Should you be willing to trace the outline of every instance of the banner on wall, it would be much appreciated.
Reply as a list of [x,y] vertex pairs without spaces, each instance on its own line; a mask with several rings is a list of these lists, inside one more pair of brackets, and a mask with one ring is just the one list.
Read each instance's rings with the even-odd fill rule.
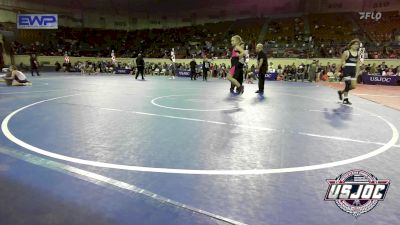
[[56,14],[17,14],[17,29],[58,29],[58,15]]
[[364,84],[370,84],[389,85],[400,85],[400,77],[398,76],[390,76],[374,75],[370,75],[367,73],[363,73],[362,76],[362,80]]
[[176,76],[181,77],[190,77],[191,75],[191,71],[177,69],[176,72]]
[[130,69],[118,68],[115,70],[115,74],[130,74],[131,72],[131,70]]

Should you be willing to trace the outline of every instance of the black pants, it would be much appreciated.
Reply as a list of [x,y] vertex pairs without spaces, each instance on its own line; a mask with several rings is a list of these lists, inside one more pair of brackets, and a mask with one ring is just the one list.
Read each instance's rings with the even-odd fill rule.
[[264,88],[265,78],[266,71],[261,70],[260,72],[259,70],[258,83],[258,87],[260,92],[264,92]]
[[34,70],[36,72],[37,76],[41,76],[40,75],[37,68],[33,67],[31,67],[31,75],[34,76]]
[[137,67],[137,72],[135,80],[136,79],[137,79],[139,75],[140,72],[143,80],[144,78],[144,67]]
[[20,83],[26,83],[29,81],[25,79],[26,80],[21,80],[17,78],[19,77],[15,76],[15,80]]
[[[239,82],[242,87],[243,80],[243,76],[244,72],[242,68],[239,68],[237,72],[236,71],[233,77],[234,78]],[[231,83],[231,87],[230,89],[232,93],[233,89],[234,91],[235,85]]]
[[194,80],[192,79],[196,80],[196,71],[191,71],[191,80]]
[[204,80],[207,81],[207,74],[208,70],[203,70],[203,82]]

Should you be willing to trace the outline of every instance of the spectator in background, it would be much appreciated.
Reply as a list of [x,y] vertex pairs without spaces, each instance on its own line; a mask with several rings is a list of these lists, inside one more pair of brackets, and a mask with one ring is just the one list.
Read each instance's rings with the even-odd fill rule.
[[393,71],[395,75],[400,76],[400,66],[398,66],[393,70],[395,71]]
[[268,72],[273,73],[275,72],[275,69],[272,62],[270,62],[270,64],[268,68]]
[[203,81],[207,81],[207,75],[210,68],[210,61],[209,63],[206,53],[203,58]]
[[325,73],[332,71],[331,70],[331,66],[330,62],[328,62],[325,68]]
[[381,75],[385,74],[383,73],[386,72],[387,67],[388,68],[386,64],[384,63],[386,62],[381,62],[383,63],[379,65],[378,70],[379,74]]
[[1,70],[4,66],[3,51],[3,46],[1,42],[0,45],[0,68]]
[[61,70],[61,65],[57,60],[55,64],[54,63],[55,67],[55,71],[58,72]]
[[[227,74],[226,70],[227,72],[227,70],[226,66],[223,62],[220,67],[220,72],[221,78],[226,79]],[[254,68],[254,65],[253,66]]]
[[296,83],[298,79],[301,78],[302,80],[302,82],[304,82],[305,74],[305,66],[304,64],[300,64],[298,68],[297,67],[297,72],[295,76]]
[[390,68],[386,74],[388,76],[396,76],[396,74],[394,73],[392,68]]
[[138,54],[138,58],[137,56],[136,61],[137,71],[135,79],[137,79],[139,75],[140,72],[141,74],[142,80],[144,80],[144,69],[145,63],[143,58],[141,54]]
[[318,60],[313,60],[313,61],[310,65],[309,70],[308,74],[309,72],[309,81],[311,82],[316,80],[317,66]]
[[71,70],[71,62],[64,62],[63,65],[63,72],[70,72]]
[[330,68],[330,72],[332,72],[332,73],[336,72],[336,65],[337,64],[333,63]]
[[196,62],[194,57],[193,57],[190,63],[191,79],[192,80],[196,80]]
[[36,71],[37,76],[41,76],[40,75],[38,71],[39,63],[37,59],[36,54],[31,54],[30,58],[31,74],[33,77],[34,75],[34,73],[32,72]]
[[277,71],[278,74],[281,74],[283,71],[283,69],[281,65],[282,64],[278,64]]
[[376,74],[377,72],[376,63],[373,63],[370,69],[370,74]]

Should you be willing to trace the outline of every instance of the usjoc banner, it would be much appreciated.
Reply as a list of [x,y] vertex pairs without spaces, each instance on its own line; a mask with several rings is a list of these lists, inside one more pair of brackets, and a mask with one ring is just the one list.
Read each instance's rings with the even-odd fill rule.
[[191,75],[191,71],[181,70],[177,69],[179,70],[176,70],[176,76],[181,77],[190,77]]
[[18,14],[17,17],[17,28],[20,29],[58,29],[58,15],[56,14]]

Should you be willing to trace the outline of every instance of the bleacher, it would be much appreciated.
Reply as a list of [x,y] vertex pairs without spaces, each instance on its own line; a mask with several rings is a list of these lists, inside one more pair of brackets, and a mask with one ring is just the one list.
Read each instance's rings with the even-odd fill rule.
[[[213,57],[224,58],[230,57],[227,53],[231,47],[230,37],[235,34],[240,35],[249,47],[251,55],[255,56],[255,45],[258,40],[262,27],[267,24],[266,33],[263,40],[267,45],[269,55],[277,57],[328,57],[337,56],[348,41],[356,37],[360,38],[360,31],[368,33],[365,38],[370,39],[370,45],[374,51],[384,51],[381,47],[374,46],[374,42],[385,42],[393,40],[393,32],[400,27],[400,18],[397,12],[388,12],[380,21],[376,22],[356,20],[354,13],[319,14],[311,14],[306,16],[268,19],[264,18],[257,18],[243,19],[185,27],[162,29],[152,29],[131,31],[84,28],[74,28],[59,26],[59,30],[17,30],[17,41],[13,43],[14,54],[28,54],[33,51],[43,55],[50,55],[62,56],[67,50],[71,56],[94,56],[109,57],[112,49],[118,57],[134,57],[141,51],[146,57],[155,58],[168,58],[173,47],[177,58],[189,58],[193,56],[200,57],[205,53]],[[1,29],[11,29],[16,24],[8,23],[0,23]],[[399,57],[398,48],[394,47],[392,56]],[[335,53],[329,54],[325,53],[332,47]],[[309,34],[306,30],[306,21],[309,28]],[[312,36],[312,42],[308,38]]]
[[377,21],[373,20],[357,20],[359,21],[359,25],[366,31],[372,41],[377,42],[386,42],[393,41],[394,39],[394,35],[393,35],[395,31],[400,29],[400,16],[398,12],[396,11],[392,11],[390,12],[386,12],[382,13],[384,14],[381,19]]
[[308,18],[310,22],[310,31],[313,36],[319,39],[326,40],[333,40],[343,42],[347,42],[355,37],[353,31],[354,27],[352,26],[352,22],[350,16],[350,14],[346,13],[332,13],[330,14],[309,14]]

